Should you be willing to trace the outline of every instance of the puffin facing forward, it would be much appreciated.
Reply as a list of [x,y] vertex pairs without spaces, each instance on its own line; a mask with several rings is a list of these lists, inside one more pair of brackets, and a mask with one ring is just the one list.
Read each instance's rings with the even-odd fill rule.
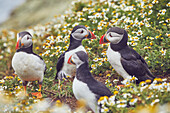
[[79,51],[70,56],[69,61],[68,59],[68,64],[76,65],[76,75],[73,82],[73,92],[77,100],[81,100],[81,99],[85,100],[87,104],[95,113],[99,113],[100,112],[100,108],[97,104],[98,99],[102,96],[107,96],[109,97],[113,95],[111,92],[105,85],[98,81],[94,79],[94,78],[91,74],[89,68],[88,59],[88,55],[83,51]]
[[128,37],[128,36],[127,32],[123,29],[116,27],[111,27],[113,28],[109,28],[105,35],[102,36],[99,43],[102,44],[110,42],[110,44],[107,51],[107,56],[110,63],[116,71],[119,74],[125,79],[131,77],[129,76],[134,76],[139,79],[138,80],[137,83],[142,82],[140,81],[144,81],[147,79],[153,80],[155,78],[150,71],[147,64],[143,58],[134,50],[127,45]]
[[77,68],[73,65],[68,65],[67,60],[68,62],[69,57],[74,53],[78,51],[82,51],[86,52],[85,48],[83,47],[81,43],[83,39],[87,38],[91,38],[92,39],[96,38],[95,35],[84,26],[82,25],[77,25],[79,26],[75,26],[72,31],[70,35],[70,44],[68,50],[66,51],[62,54],[60,56],[58,59],[57,65],[56,67],[57,71],[55,79],[61,79],[66,78],[66,76],[72,77],[70,76],[75,75],[76,69]]
[[36,96],[38,97],[36,98],[40,98],[42,97],[41,92],[41,88],[45,71],[46,67],[46,65],[41,57],[34,53],[32,49],[33,49],[33,46],[32,37],[30,33],[26,31],[24,31],[17,34],[17,43],[16,48],[17,50],[12,59],[12,66],[16,74],[19,76],[22,81],[24,87],[24,91],[26,95],[26,86],[29,80],[30,81],[35,81],[37,80],[39,84],[39,92],[33,93],[32,94]]

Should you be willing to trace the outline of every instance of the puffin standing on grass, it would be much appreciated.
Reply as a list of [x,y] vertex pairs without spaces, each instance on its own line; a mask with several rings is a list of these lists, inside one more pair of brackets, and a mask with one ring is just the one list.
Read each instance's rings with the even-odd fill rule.
[[109,97],[113,95],[111,92],[105,85],[98,81],[94,79],[94,78],[91,74],[89,68],[88,59],[88,55],[83,51],[79,51],[70,56],[70,57],[67,63],[69,64],[76,65],[76,75],[73,82],[73,92],[77,100],[85,99],[87,105],[96,113],[98,113],[100,112],[100,108],[97,104],[98,99],[102,96],[107,96]]
[[17,41],[16,50],[17,50],[12,59],[12,66],[16,74],[21,78],[24,87],[24,91],[26,95],[26,86],[29,80],[30,81],[35,81],[37,80],[39,84],[39,91],[31,94],[37,96],[37,98],[41,98],[42,96],[41,92],[41,88],[45,71],[46,69],[46,65],[41,57],[34,53],[33,50],[33,46],[32,37],[30,33],[26,31],[24,31],[17,34]]
[[58,59],[57,65],[56,67],[57,71],[55,79],[62,79],[68,77],[66,76],[71,77],[73,76],[71,75],[75,75],[76,67],[73,65],[69,65],[67,62],[70,56],[74,53],[78,51],[82,51],[86,52],[85,48],[83,47],[81,42],[82,42],[83,39],[88,38],[94,39],[96,38],[95,35],[84,26],[82,25],[77,25],[79,26],[75,26],[72,31],[70,35],[70,44],[68,50],[66,51],[62,54],[60,56]]
[[102,36],[99,43],[102,44],[110,42],[110,44],[107,51],[107,56],[110,63],[119,75],[120,74],[124,79],[128,78],[127,79],[131,76],[135,76],[138,80],[137,79],[137,83],[139,83],[148,79],[152,80],[155,78],[150,71],[147,64],[143,58],[134,50],[127,45],[128,37],[128,36],[127,32],[123,29],[116,27],[111,27],[113,28],[109,28],[105,35]]

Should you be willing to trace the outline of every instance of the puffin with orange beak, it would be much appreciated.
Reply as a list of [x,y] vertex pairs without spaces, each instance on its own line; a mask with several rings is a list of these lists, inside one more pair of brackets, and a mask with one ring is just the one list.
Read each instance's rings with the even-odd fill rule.
[[70,35],[70,44],[68,50],[66,51],[62,54],[60,56],[58,59],[57,65],[56,67],[57,71],[55,79],[57,79],[57,78],[61,80],[64,78],[69,77],[71,77],[75,75],[76,69],[75,65],[69,65],[67,62],[71,55],[76,52],[80,51],[84,51],[86,54],[86,51],[82,44],[82,40],[86,38],[90,39],[94,39],[96,38],[95,35],[84,26],[82,25],[78,25],[74,27]]
[[39,85],[39,91],[31,94],[37,96],[37,98],[41,98],[42,97],[41,90],[42,83],[46,68],[46,65],[42,58],[38,55],[33,52],[33,47],[32,36],[29,32],[25,31],[24,31],[17,34],[17,39],[16,52],[13,57],[12,60],[12,66],[15,72],[20,78],[22,81],[24,87],[24,91],[26,95],[26,86],[29,80],[30,81],[38,81]]
[[116,71],[119,75],[120,75],[125,79],[127,78],[128,80],[131,76],[135,76],[138,79],[136,83],[147,80],[148,79],[153,80],[155,77],[150,71],[147,64],[143,58],[134,50],[127,45],[128,37],[126,30],[116,27],[111,27],[113,28],[109,28],[107,32],[101,38],[99,43],[102,44],[111,42],[108,48],[107,53],[108,60],[112,66]]
[[76,76],[74,78],[72,87],[74,96],[75,96],[77,100],[85,100],[86,104],[86,105],[92,109],[94,113],[101,113],[101,106],[97,104],[98,101],[100,97],[105,96],[109,97],[113,95],[111,91],[103,84],[95,79],[90,72],[89,66],[88,55],[83,51],[78,51],[71,55],[67,62],[67,63],[71,65],[75,65],[76,67]]

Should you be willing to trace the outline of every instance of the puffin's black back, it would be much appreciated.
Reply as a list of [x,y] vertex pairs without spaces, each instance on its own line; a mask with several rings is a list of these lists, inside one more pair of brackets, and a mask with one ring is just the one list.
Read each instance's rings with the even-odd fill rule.
[[153,81],[155,77],[150,71],[147,64],[143,58],[134,50],[128,46],[127,47],[119,51],[121,54],[121,62],[123,67],[129,75],[133,76],[134,74],[138,79],[137,83],[136,81],[137,84],[141,82],[141,81],[145,81],[145,80],[149,79]]

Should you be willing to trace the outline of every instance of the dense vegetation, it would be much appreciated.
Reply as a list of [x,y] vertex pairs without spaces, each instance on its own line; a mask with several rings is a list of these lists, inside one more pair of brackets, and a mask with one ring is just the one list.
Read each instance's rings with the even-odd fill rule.
[[[156,110],[151,106],[155,106],[156,103],[160,103],[160,105],[168,105],[170,97],[169,93],[170,89],[169,77],[170,65],[169,56],[170,31],[169,33],[170,25],[170,2],[167,0],[118,0],[111,1],[97,0],[98,1],[74,2],[72,9],[69,9],[65,15],[54,17],[53,22],[50,22],[44,25],[38,25],[31,28],[24,28],[34,36],[34,51],[40,55],[45,61],[47,68],[43,83],[43,98],[50,97],[54,99],[60,97],[73,97],[72,88],[72,79],[68,79],[63,81],[59,84],[54,80],[56,72],[56,66],[57,60],[61,53],[67,50],[69,43],[69,36],[73,27],[80,24],[85,26],[96,35],[97,39],[92,40],[86,39],[82,42],[88,53],[89,57],[89,66],[93,75],[107,78],[105,83],[114,94],[111,98],[103,97],[98,102],[103,104],[102,112],[106,112],[110,110],[116,112],[133,112],[137,109],[142,109],[138,106],[144,106],[150,110]],[[114,70],[107,60],[106,52],[108,44],[99,45],[99,39],[107,30],[109,28],[115,26],[123,28],[128,32],[129,39],[128,44],[140,54],[147,62],[152,73],[158,77],[153,84],[149,85],[150,81],[144,81],[138,86],[131,82],[136,80],[134,77],[130,81],[124,81],[125,87],[121,87],[117,86],[122,79]],[[28,97],[23,97],[22,92],[22,83],[18,77],[14,74],[11,65],[11,61],[12,57],[15,52],[16,34],[20,31],[13,30],[9,31],[7,30],[3,30],[0,36],[0,61],[1,59],[0,66],[0,95],[3,99],[0,109],[2,111],[35,111],[40,110],[34,106],[40,103],[46,103],[46,101],[40,100],[35,97],[31,97],[31,93]],[[29,84],[28,92],[32,92],[38,89],[37,83],[34,82]],[[66,105],[61,105],[62,107],[70,109]],[[52,110],[56,111],[56,108],[48,109],[43,110]],[[118,100],[114,101],[116,97]],[[57,101],[57,107],[59,102]]]

